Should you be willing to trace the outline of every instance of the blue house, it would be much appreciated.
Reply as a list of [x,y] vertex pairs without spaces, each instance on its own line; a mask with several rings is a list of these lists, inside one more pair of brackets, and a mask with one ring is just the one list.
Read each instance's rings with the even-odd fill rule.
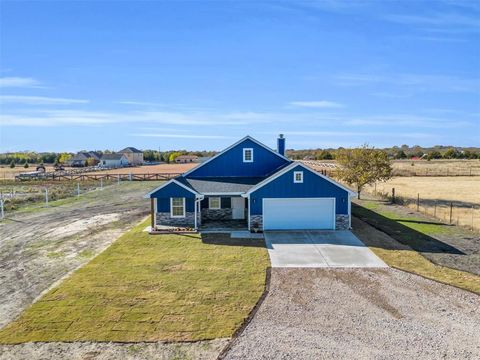
[[250,230],[338,229],[349,229],[351,222],[351,197],[356,194],[340,184],[299,162],[292,161],[285,156],[285,138],[281,134],[277,140],[277,150],[275,151],[249,136],[245,137],[211,158],[185,173],[163,184],[144,196],[151,199],[152,229],[161,226],[189,227],[200,229],[209,223],[236,224],[242,224]]

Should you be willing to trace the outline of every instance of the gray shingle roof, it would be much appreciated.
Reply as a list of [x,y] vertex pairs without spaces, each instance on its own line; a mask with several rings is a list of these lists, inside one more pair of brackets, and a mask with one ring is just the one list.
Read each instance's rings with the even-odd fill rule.
[[111,154],[103,154],[101,158],[103,160],[120,160],[124,155],[120,153],[113,153]]
[[176,178],[176,180],[196,191],[199,193],[242,193],[247,191],[266,178],[260,177],[241,177],[219,178],[186,178],[181,176]]
[[127,147],[119,151],[119,153],[127,153],[125,152],[132,153],[142,153],[144,152],[133,147]]

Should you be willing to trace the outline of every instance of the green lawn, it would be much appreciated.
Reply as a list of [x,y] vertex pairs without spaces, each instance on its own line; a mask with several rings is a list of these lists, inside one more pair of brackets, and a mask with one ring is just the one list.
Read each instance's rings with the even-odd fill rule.
[[121,237],[106,250],[31,306],[16,320],[0,331],[0,343],[17,343],[33,341],[108,341],[129,342],[152,341],[189,341],[228,337],[240,326],[264,291],[266,269],[269,265],[268,254],[262,241],[231,239],[224,234],[200,235],[151,235],[142,231],[149,223],[145,221]]

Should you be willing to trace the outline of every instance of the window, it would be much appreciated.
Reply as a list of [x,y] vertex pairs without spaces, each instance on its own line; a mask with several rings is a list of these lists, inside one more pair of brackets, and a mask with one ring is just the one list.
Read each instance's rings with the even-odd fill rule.
[[294,183],[303,183],[303,171],[295,171],[294,174]]
[[221,198],[219,197],[210,197],[209,200],[209,209],[220,209],[221,207]]
[[253,149],[251,148],[244,148],[243,151],[243,162],[253,162]]
[[185,198],[171,198],[171,217],[185,217]]

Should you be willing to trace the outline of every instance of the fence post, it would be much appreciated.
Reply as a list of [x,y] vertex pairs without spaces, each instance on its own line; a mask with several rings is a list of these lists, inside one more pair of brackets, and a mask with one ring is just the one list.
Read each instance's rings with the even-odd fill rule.
[[395,204],[395,188],[392,188],[392,203]]
[[453,223],[452,222],[452,218],[453,208],[453,204],[451,201],[450,205],[450,209],[449,224]]
[[419,204],[420,200],[419,193],[417,193],[417,205],[416,203],[417,207],[417,212],[419,212]]
[[103,178],[101,178],[100,181],[100,189],[103,190]]
[[474,228],[473,224],[474,222],[474,205],[472,205],[472,209],[471,224],[471,229],[473,232]]
[[77,184],[77,196],[80,196],[80,186],[78,181]]
[[[3,199],[4,198],[0,199],[0,220],[3,220],[4,218],[4,203]],[[473,221],[472,222],[472,229],[473,227]],[[473,219],[473,217],[471,218]]]
[[117,177],[117,183],[119,186],[120,182],[120,174],[118,174]]
[[434,217],[436,217],[436,212],[437,204],[437,200],[435,200],[434,205]]
[[46,186],[45,191],[45,203],[46,205],[44,206],[48,207],[48,189]]
[[132,174],[130,171],[129,176],[129,181],[132,181]]

